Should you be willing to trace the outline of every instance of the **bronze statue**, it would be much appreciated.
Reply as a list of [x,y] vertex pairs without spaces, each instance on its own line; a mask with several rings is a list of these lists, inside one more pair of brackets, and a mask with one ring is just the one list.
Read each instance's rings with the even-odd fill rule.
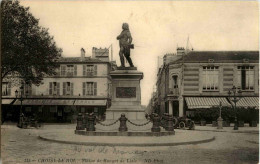
[[124,58],[125,57],[130,65],[130,67],[134,67],[134,66],[130,57],[130,48],[134,49],[134,45],[130,43],[132,43],[132,38],[131,34],[129,30],[129,25],[127,23],[123,23],[122,27],[123,31],[121,33],[117,38],[118,41],[119,39],[119,43],[120,49],[119,54],[121,63],[121,67],[125,67]]

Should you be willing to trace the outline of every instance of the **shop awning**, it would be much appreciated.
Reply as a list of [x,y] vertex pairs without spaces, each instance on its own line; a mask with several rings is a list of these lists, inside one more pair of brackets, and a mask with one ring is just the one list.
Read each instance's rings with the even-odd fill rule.
[[219,106],[220,102],[222,103],[222,106],[229,106],[231,105],[227,100],[226,98],[218,97],[185,97],[185,100],[187,104],[188,108],[189,109],[206,108],[210,108],[215,106]]
[[83,106],[106,106],[107,100],[76,100],[74,104],[74,105]]
[[[22,101],[22,105],[43,105],[43,101],[45,100],[33,99],[25,99]],[[16,100],[14,104],[12,105],[21,105],[21,101],[20,100]]]
[[76,100],[59,100],[47,99],[45,100],[43,105],[73,105],[75,101]]
[[[61,100],[45,99],[24,99],[22,103],[24,105],[73,105],[75,100]],[[16,100],[14,104],[15,105],[19,105],[21,104],[20,100]]]
[[11,104],[12,103],[14,99],[2,99],[2,104],[6,104],[4,105],[8,104]]
[[259,97],[244,97],[242,98],[237,102],[236,106],[239,107],[246,107],[244,108],[251,107],[256,107],[254,108],[259,109]]

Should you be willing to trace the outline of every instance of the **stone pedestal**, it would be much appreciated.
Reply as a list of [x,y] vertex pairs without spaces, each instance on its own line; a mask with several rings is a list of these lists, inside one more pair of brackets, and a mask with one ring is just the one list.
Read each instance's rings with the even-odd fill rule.
[[143,73],[138,71],[137,71],[136,67],[118,67],[117,70],[109,72],[112,79],[112,96],[111,107],[107,109],[106,114],[106,119],[109,120],[115,120],[119,118],[123,112],[129,120],[144,120],[145,118],[145,111],[146,110],[141,107],[141,96],[140,81],[143,77]]
[[223,119],[220,117],[217,119],[218,123],[217,129],[223,129]]

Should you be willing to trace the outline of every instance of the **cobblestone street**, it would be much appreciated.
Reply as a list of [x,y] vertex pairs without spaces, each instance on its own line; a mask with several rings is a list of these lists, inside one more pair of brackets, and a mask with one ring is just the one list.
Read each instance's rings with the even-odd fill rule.
[[[206,135],[211,134],[215,136],[217,140],[207,143],[194,145],[151,147],[128,147],[88,146],[84,146],[68,144],[56,143],[40,140],[37,136],[45,130],[55,131],[56,128],[70,130],[74,130],[75,125],[46,125],[39,129],[20,129],[13,125],[2,125],[1,132],[2,133],[1,148],[2,161],[4,164],[17,163],[164,163],[168,164],[173,162],[178,163],[258,163],[259,153],[258,145],[259,147],[259,135],[256,133],[238,133],[224,132],[202,131],[198,132]],[[191,131],[186,130],[181,131],[189,135],[192,134]],[[177,136],[177,132],[182,130],[175,130]]]

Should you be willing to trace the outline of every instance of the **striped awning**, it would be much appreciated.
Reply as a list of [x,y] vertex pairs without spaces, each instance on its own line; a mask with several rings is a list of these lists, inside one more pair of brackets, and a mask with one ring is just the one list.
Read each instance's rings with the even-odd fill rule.
[[[25,99],[22,101],[22,105],[43,105],[43,101],[45,100],[33,99]],[[21,101],[19,99],[15,101],[13,105],[21,105]]]
[[59,100],[47,99],[45,100],[43,105],[73,105],[75,101],[76,100]]
[[[73,105],[75,100],[61,100],[45,99],[24,99],[22,103],[24,105]],[[20,100],[16,100],[14,104],[15,105],[19,105],[21,104]]]
[[256,107],[254,108],[259,109],[259,97],[245,97],[241,98],[237,103],[236,106],[239,107],[243,107],[247,108],[248,107]]
[[219,106],[220,102],[222,103],[222,106],[228,106],[232,105],[226,100],[228,99],[221,97],[185,97],[185,100],[187,104],[189,110],[190,109],[206,108],[210,108],[215,106]]
[[0,104],[6,104],[4,105],[11,104],[12,103],[14,99],[2,99],[2,103]]
[[74,105],[83,106],[106,106],[107,102],[107,100],[76,100],[74,104]]

